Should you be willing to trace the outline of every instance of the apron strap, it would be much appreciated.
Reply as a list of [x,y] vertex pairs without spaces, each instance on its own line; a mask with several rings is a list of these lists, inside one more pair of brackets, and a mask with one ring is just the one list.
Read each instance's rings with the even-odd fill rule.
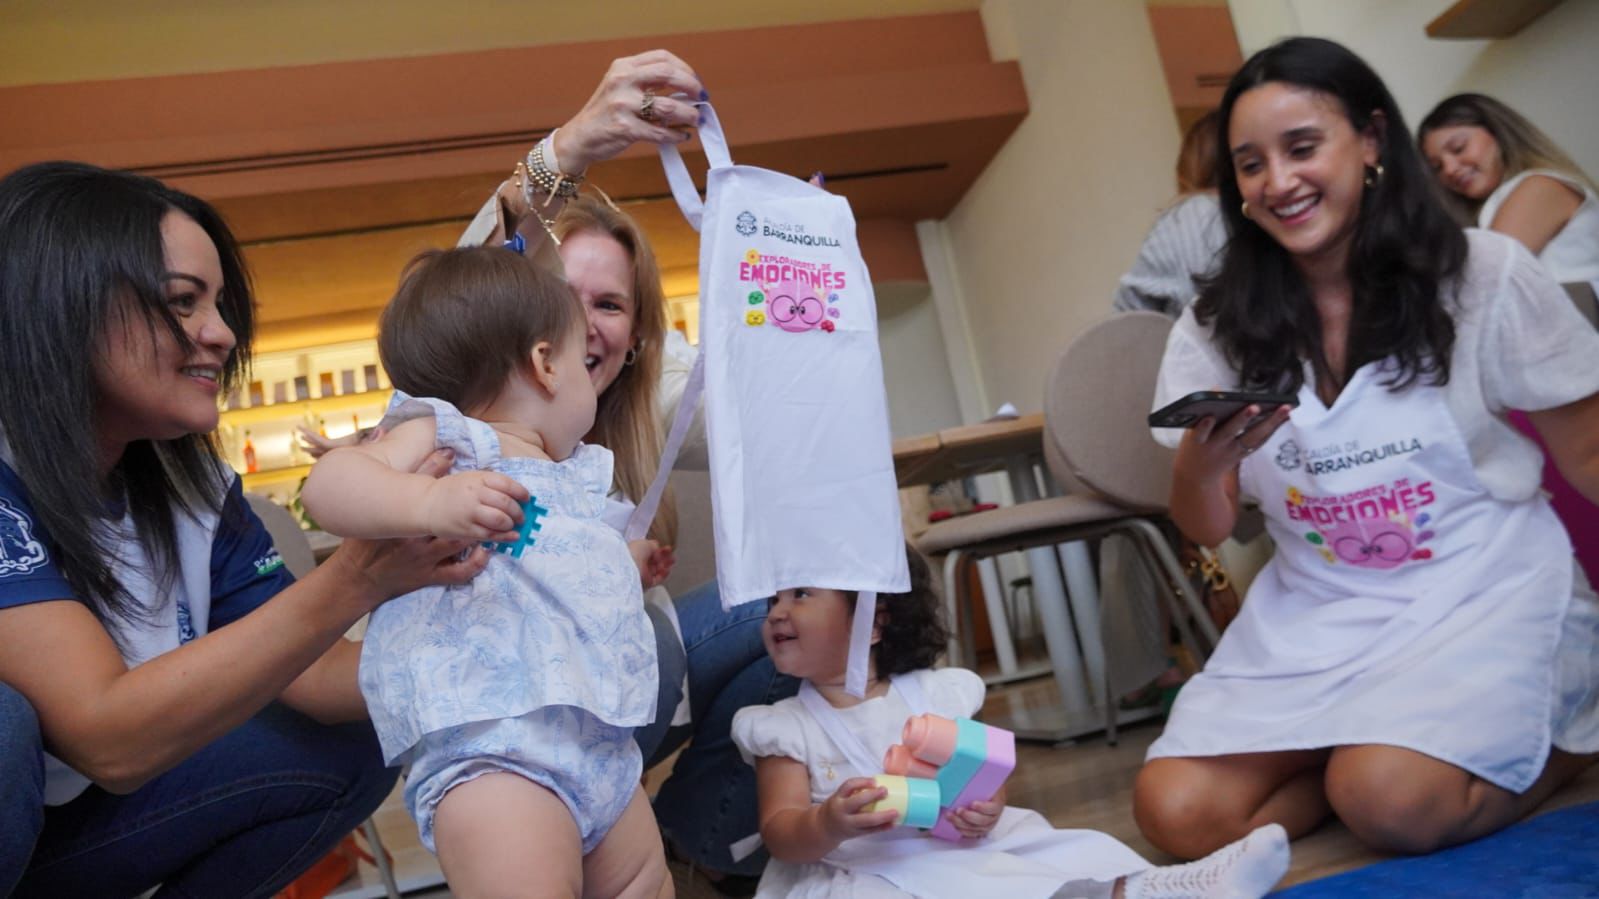
[[924,692],[912,672],[902,675],[896,675],[890,680],[894,689],[898,690],[902,698],[910,709],[913,716],[928,714],[931,710],[931,706]]
[[[809,681],[803,681],[798,694],[800,701],[833,743],[859,771],[867,774],[882,769],[882,759],[874,758],[857,736],[845,726],[841,716]],[[910,709],[913,716],[928,713],[929,707],[925,693],[912,675],[894,676],[889,683]]]
[[[697,232],[701,229],[704,205],[675,144],[661,144],[658,149],[671,191],[685,217]],[[699,138],[711,169],[730,168],[732,164],[726,140],[713,107],[707,101],[694,104],[700,108],[703,120],[698,129]]]
[[630,542],[644,538],[656,514],[667,483],[687,436],[687,432],[699,407],[704,385],[704,370],[705,348],[702,348],[695,360],[680,398],[656,474],[645,494],[628,518],[624,533],[624,539]]
[[870,666],[871,634],[874,627],[877,601],[876,591],[863,590],[858,592],[852,623],[848,649],[845,686],[846,692],[858,698],[864,698],[867,678]]
[[874,758],[857,736],[845,726],[837,712],[809,681],[803,681],[799,689],[798,698],[829,738],[855,768],[863,773],[882,769],[882,760]]

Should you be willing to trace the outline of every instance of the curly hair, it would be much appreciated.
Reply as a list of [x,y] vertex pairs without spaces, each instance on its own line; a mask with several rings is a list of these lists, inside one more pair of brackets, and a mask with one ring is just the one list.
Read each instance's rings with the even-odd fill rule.
[[[942,618],[940,599],[934,587],[929,566],[916,550],[907,545],[906,549],[910,578],[910,588],[906,593],[878,595],[877,618],[881,632],[880,640],[874,649],[877,677],[884,678],[932,667],[943,653],[948,639],[948,633]],[[852,592],[850,597],[852,609],[856,595]]]

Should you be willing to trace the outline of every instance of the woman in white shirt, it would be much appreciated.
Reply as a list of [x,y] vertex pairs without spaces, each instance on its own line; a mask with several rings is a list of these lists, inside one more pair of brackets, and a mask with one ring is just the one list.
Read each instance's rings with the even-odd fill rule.
[[1153,404],[1218,387],[1292,394],[1298,407],[1248,408],[1224,422],[1206,418],[1191,430],[1155,434],[1177,448],[1170,508],[1177,524],[1195,541],[1212,546],[1231,532],[1242,497],[1259,502],[1277,548],[1203,671],[1186,684],[1136,783],[1134,815],[1155,846],[1194,858],[1271,821],[1300,836],[1334,813],[1365,843],[1387,851],[1424,852],[1478,838],[1513,823],[1599,756],[1599,603],[1572,560],[1568,536],[1537,489],[1541,455],[1504,420],[1509,409],[1526,410],[1567,477],[1590,497],[1599,497],[1599,339],[1524,247],[1498,234],[1460,229],[1442,206],[1390,93],[1367,64],[1335,42],[1295,37],[1257,52],[1233,77],[1220,107],[1224,155],[1219,192],[1232,238],[1217,276],[1173,328]]

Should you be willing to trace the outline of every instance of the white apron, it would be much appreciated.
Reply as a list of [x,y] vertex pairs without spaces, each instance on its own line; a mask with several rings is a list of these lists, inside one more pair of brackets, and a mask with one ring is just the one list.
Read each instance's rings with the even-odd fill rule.
[[1358,370],[1330,409],[1321,402],[1308,378],[1290,420],[1240,466],[1241,491],[1260,500],[1277,548],[1203,672],[1184,685],[1162,737],[1150,748],[1149,757],[1194,756],[1377,744],[1405,747],[1453,764],[1508,790],[1522,792],[1539,776],[1550,748],[1555,649],[1573,589],[1570,542],[1545,500],[1510,503],[1494,499],[1477,479],[1465,442],[1447,409],[1441,388],[1417,384],[1395,394],[1382,385],[1387,369],[1374,363]]
[[[664,481],[695,408],[693,398],[703,376],[717,578],[723,607],[769,598],[781,589],[806,586],[858,591],[845,685],[856,696],[864,695],[871,624],[878,593],[904,593],[910,587],[878,338],[874,292],[858,242],[849,201],[782,173],[733,163],[715,111],[704,102],[698,134],[709,164],[703,202],[674,144],[659,147],[667,180],[684,216],[700,233],[701,354],[684,394],[656,481]],[[647,526],[660,492],[653,485],[634,520]]]
[[[1141,856],[1109,835],[1089,830],[1056,829],[1033,810],[1007,807],[990,836],[980,841],[955,843],[933,837],[921,830],[905,827],[847,840],[820,862],[853,875],[821,884],[808,882],[828,895],[878,896],[886,893],[873,888],[873,875],[916,897],[952,897],[1003,896],[1007,899],[1045,899],[1075,880],[1108,883],[1151,866]],[[882,758],[867,749],[822,696],[806,681],[798,696],[805,707],[859,775],[882,773]],[[916,716],[932,709],[914,677],[894,677],[890,684]],[[798,884],[784,884],[780,893],[809,895],[816,890],[795,889]],[[772,894],[774,885],[763,879],[760,896]]]

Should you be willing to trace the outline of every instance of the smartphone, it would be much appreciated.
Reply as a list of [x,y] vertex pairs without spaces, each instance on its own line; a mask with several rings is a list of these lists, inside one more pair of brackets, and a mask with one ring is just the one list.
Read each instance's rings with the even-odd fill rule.
[[1190,428],[1206,417],[1213,417],[1219,423],[1228,419],[1250,405],[1258,405],[1262,412],[1248,424],[1252,426],[1269,415],[1279,406],[1297,407],[1298,401],[1295,395],[1229,391],[1199,391],[1188,395],[1150,414],[1148,418],[1149,427],[1176,428]]

